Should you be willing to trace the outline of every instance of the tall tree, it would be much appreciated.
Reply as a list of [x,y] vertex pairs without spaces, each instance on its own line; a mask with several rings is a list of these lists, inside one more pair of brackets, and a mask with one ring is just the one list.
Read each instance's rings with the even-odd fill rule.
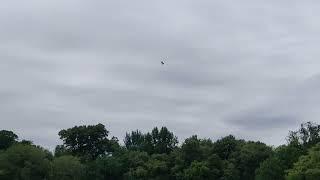
[[88,174],[87,175],[87,179],[91,179],[96,180],[105,179],[120,180],[123,178],[123,174],[126,173],[126,169],[124,169],[124,165],[121,160],[122,160],[121,157],[115,156],[110,156],[106,155],[106,156],[99,157],[93,162],[89,164]]
[[242,146],[240,151],[238,155],[237,153],[235,158],[236,160],[237,169],[238,168],[240,172],[240,179],[253,180],[255,176],[255,171],[259,166],[261,162],[262,162],[271,156],[272,152],[272,148],[268,146],[263,143],[259,142],[247,142],[246,144]]
[[177,147],[177,145],[178,141],[176,136],[165,127],[163,127],[159,130],[156,126],[152,131],[153,132],[144,134],[137,130],[130,133],[126,133],[125,140],[124,138],[124,143],[127,149],[129,150],[144,151],[148,153],[149,154],[163,154],[161,153],[169,154],[173,149]]
[[84,165],[81,164],[79,159],[75,157],[69,155],[67,156],[62,156],[54,159],[51,166],[50,180],[78,180],[83,179],[84,175]]
[[168,155],[164,154],[153,154],[145,164],[146,169],[148,172],[148,179],[160,179],[158,180],[165,179],[170,179],[170,171],[169,164]]
[[126,133],[125,140],[124,138],[124,143],[127,149],[130,150],[139,151],[143,151],[144,149],[145,139],[145,135],[143,134],[138,130],[134,131],[130,132],[132,133]]
[[17,144],[10,147],[4,152],[0,154],[0,179],[5,180],[32,180],[39,180],[48,179],[49,176],[50,162],[47,152],[40,148],[35,146],[29,145]]
[[16,142],[17,142],[18,136],[14,133],[12,131],[2,130],[0,132],[0,150],[4,150],[6,149]]
[[300,157],[298,162],[294,164],[294,167],[288,171],[288,174],[286,178],[288,180],[318,180],[320,176],[320,144],[317,144],[317,145],[310,149],[307,155],[302,156]]
[[241,150],[240,149],[242,144],[243,146],[244,142],[243,140],[237,140],[233,135],[229,135],[229,136],[224,137],[220,139],[215,142],[214,141],[213,148],[213,153],[215,153],[219,155],[221,159],[225,160],[229,159],[229,158],[233,152]]
[[295,131],[290,131],[288,136],[287,139],[288,143],[292,145],[301,146],[306,149],[320,142],[320,125],[310,122],[306,122],[308,123],[302,123],[299,130]]
[[193,161],[201,161],[208,160],[212,155],[216,156],[216,154],[212,152],[213,144],[211,140],[209,139],[200,139],[195,135],[194,135],[186,139],[185,139],[185,140],[181,147],[181,155],[187,165],[188,165]]
[[157,127],[152,130],[152,136],[154,147],[155,148],[154,152],[160,154],[165,153],[167,154],[171,152],[176,146],[178,142],[177,137],[165,127],[161,127],[160,132]]
[[275,156],[274,156],[267,159],[261,163],[259,168],[256,170],[256,174],[255,179],[258,180],[284,180],[285,178],[285,167],[282,161],[280,160]]
[[59,133],[60,139],[62,139],[64,143],[65,149],[70,152],[75,156],[79,156],[85,159],[94,159],[100,155],[102,155],[112,151],[110,139],[109,141],[108,136],[108,132],[103,124],[96,124],[98,125],[81,126],[77,126],[65,130],[61,130]]
[[207,164],[208,163],[195,161],[191,163],[190,167],[184,170],[183,176],[182,176],[184,180],[206,180],[215,179],[212,176],[210,169]]
[[200,146],[201,142],[201,140],[195,135],[193,135],[185,140],[181,147],[181,154],[183,158],[187,165],[191,164],[194,161],[200,161],[203,159],[203,155],[202,155]]
[[127,179],[147,179],[148,175],[147,168],[146,170],[145,164],[149,159],[149,155],[145,152],[133,151],[129,151],[121,158],[123,163],[125,166],[126,172],[123,176]]
[[221,180],[240,180],[240,174],[239,170],[234,164],[234,162],[227,161],[223,161],[222,176],[220,179]]

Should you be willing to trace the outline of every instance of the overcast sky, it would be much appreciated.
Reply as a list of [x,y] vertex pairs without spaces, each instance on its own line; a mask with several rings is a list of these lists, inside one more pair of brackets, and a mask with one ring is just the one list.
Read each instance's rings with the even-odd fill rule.
[[[38,0],[18,1],[13,0],[0,3],[0,117],[1,129],[13,130],[22,138],[31,140],[50,149],[61,142],[57,134],[59,130],[77,125],[104,123],[112,136],[117,136],[122,143],[125,132],[137,129],[147,132],[155,126],[166,126],[178,136],[180,141],[194,134],[215,140],[229,134],[249,140],[260,140],[271,145],[283,144],[288,131],[298,129],[300,122],[311,121],[318,122],[320,99],[320,53],[319,48],[320,42],[319,1],[277,0],[267,0],[263,1],[251,0],[236,1],[222,0],[181,1],[163,0],[157,2],[148,0],[132,1]],[[161,65],[163,59],[167,64]]]

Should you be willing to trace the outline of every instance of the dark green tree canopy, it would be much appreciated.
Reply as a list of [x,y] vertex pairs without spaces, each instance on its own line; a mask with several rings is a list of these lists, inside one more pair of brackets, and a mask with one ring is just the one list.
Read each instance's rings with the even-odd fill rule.
[[108,132],[103,124],[99,124],[97,125],[81,126],[77,126],[65,130],[61,130],[59,133],[60,139],[62,139],[64,143],[65,149],[73,154],[73,155],[83,157],[87,159],[94,159],[99,156],[112,151],[110,141],[108,138]]
[[52,162],[51,165],[51,173],[50,180],[74,180],[72,179],[78,180],[79,178],[79,180],[85,175],[84,170],[84,165],[81,164],[79,159],[75,157],[68,155],[67,156],[63,156],[55,158]]
[[285,178],[285,167],[282,161],[277,158],[277,157],[274,156],[267,159],[261,163],[259,168],[256,170],[256,174],[255,179],[258,180],[284,180]]
[[261,163],[272,155],[272,148],[263,143],[259,142],[255,142],[249,141],[242,146],[239,152],[235,153],[234,158],[240,173],[240,179],[253,180],[255,176],[254,171],[259,167]]
[[301,156],[298,161],[294,164],[293,168],[288,171],[287,179],[290,180],[318,180],[320,177],[320,143],[310,149],[307,155]]
[[14,133],[12,131],[2,130],[0,132],[0,150],[2,150],[6,149],[12,145],[13,144],[17,142],[18,136]]
[[41,180],[49,178],[50,162],[50,155],[45,151],[41,148],[31,145],[15,144],[7,149],[6,151],[0,154],[0,179],[7,180],[24,179]]
[[201,145],[201,140],[195,135],[194,135],[189,138],[187,138],[184,142],[181,147],[181,154],[183,158],[187,164],[191,164],[194,161],[200,161],[204,158],[201,152],[201,148],[200,143]]
[[167,154],[171,152],[177,146],[178,142],[177,137],[165,127],[163,127],[159,130],[156,126],[152,131],[153,132],[144,134],[137,130],[130,133],[126,133],[125,140],[124,138],[124,143],[126,147],[128,150],[143,151],[147,152],[149,154],[153,154],[155,153],[160,154],[164,153]]
[[127,132],[124,141],[124,143],[127,149],[133,150],[136,151],[141,151],[145,150],[145,146],[146,140],[145,135],[140,132],[141,131],[135,130],[137,131],[132,131],[130,134],[128,133]]
[[178,145],[177,137],[165,127],[160,128],[154,127],[151,132],[143,133],[138,130],[126,134],[123,145],[118,143],[118,139],[114,137],[108,138],[109,133],[103,124],[84,126],[78,126],[60,131],[59,135],[64,144],[56,146],[54,155],[49,151],[26,140],[17,141],[17,136],[11,131],[0,131],[0,143],[4,149],[0,149],[0,179],[7,180],[97,180],[105,179],[118,180],[207,180],[314,180],[318,180],[320,176],[320,156],[319,130],[319,126],[314,123],[303,123],[298,131],[293,131],[289,133],[288,143],[275,148],[258,141],[248,141],[237,139],[231,135],[221,138],[216,141],[194,135],[184,140],[181,145]]
[[152,138],[155,150],[153,151],[156,153],[160,154],[165,153],[167,154],[171,152],[176,146],[178,142],[177,137],[165,127],[162,127],[159,132],[158,128],[154,128],[152,131]]
[[183,174],[182,178],[186,180],[206,180],[213,179],[210,169],[207,165],[207,163],[203,162],[193,161],[189,168],[185,169]]
[[222,159],[227,160],[231,156],[233,152],[238,151],[239,151],[241,147],[244,143],[244,141],[242,140],[236,140],[236,139],[233,135],[229,135],[229,136],[224,137],[216,141],[213,145],[213,152],[219,155]]
[[288,143],[292,145],[301,146],[307,148],[308,148],[320,142],[320,125],[310,122],[309,122],[301,124],[300,130],[295,131],[290,131],[290,132],[287,138]]

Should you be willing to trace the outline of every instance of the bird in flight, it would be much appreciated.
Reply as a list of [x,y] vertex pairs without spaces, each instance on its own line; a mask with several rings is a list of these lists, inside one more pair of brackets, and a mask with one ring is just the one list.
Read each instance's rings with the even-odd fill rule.
[[164,61],[161,61],[161,64],[164,65],[165,64]]

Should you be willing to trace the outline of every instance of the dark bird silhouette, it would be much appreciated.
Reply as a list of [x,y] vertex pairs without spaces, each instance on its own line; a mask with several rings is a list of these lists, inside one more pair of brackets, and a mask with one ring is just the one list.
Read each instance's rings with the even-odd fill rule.
[[164,61],[161,61],[161,64],[164,65],[165,64]]

